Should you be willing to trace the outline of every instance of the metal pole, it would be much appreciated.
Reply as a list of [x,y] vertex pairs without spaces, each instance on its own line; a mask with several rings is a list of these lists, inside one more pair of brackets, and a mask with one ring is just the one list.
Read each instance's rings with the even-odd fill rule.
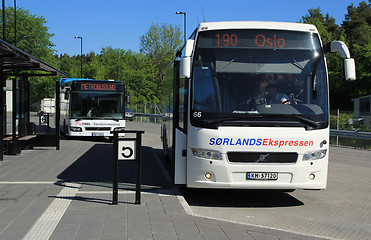
[[[154,107],[154,113],[156,116],[156,108],[157,106],[155,102]],[[157,119],[155,116],[154,121],[156,123],[157,123]]]
[[186,12],[184,12],[184,42],[186,45]]
[[82,43],[83,45],[82,41],[83,41],[81,36],[81,78],[83,78],[83,68],[82,67],[83,63],[82,60],[83,62],[82,53],[82,47],[83,47]]
[[25,124],[26,130],[25,134],[28,135],[32,134],[31,133],[30,126],[30,113],[31,115],[30,108],[30,84],[27,75],[23,75],[22,78],[23,82],[24,80],[24,84],[25,90],[24,88],[25,94],[25,119],[26,123]]
[[135,204],[141,204],[141,155],[140,157],[141,149],[141,132],[136,132],[136,191]]
[[26,106],[25,96],[24,77],[23,79],[22,75],[18,81],[19,87],[19,106],[18,110],[19,114],[18,127],[18,136],[21,137],[22,137],[26,135],[25,130],[25,104]]
[[[339,109],[337,109],[337,130],[339,130]],[[339,143],[339,138],[337,135],[336,140],[336,144],[338,147]]]
[[17,127],[16,123],[17,119],[18,103],[19,103],[17,97],[17,80],[15,77],[12,81],[12,106],[12,140],[15,141],[17,136],[16,131],[17,133]]
[[75,36],[75,39],[80,39],[81,41],[80,56],[80,58],[81,62],[80,60],[81,72],[81,76],[80,74],[81,78],[83,78],[82,63],[83,65],[82,58],[82,45],[83,47],[82,40],[82,36]]
[[118,132],[114,131],[113,150],[113,196],[112,205],[118,205]]
[[183,14],[184,16],[184,44],[186,44],[186,12],[177,11],[175,14]]
[[0,101],[0,161],[3,161],[4,142],[4,130],[6,127],[6,125],[4,129],[4,114],[6,114],[6,109],[3,108],[5,107],[4,100],[5,96],[4,91],[4,84],[5,82],[3,70],[3,59],[1,59],[0,66],[0,94],[1,92]]
[[6,41],[5,32],[6,34],[5,27],[5,0],[2,0],[2,11],[3,15],[2,13],[3,28],[3,41]]
[[15,31],[14,36],[14,46],[16,46],[17,42],[16,37],[17,29],[16,25],[17,27],[16,22],[17,22],[16,11],[16,0],[14,0],[14,33]]
[[55,95],[56,93],[55,100],[55,122],[56,140],[56,150],[60,150],[60,83],[58,79],[56,82],[56,86]]

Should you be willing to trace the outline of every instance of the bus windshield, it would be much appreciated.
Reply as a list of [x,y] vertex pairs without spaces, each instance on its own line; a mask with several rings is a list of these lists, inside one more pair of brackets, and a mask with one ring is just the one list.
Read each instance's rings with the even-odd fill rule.
[[80,119],[93,118],[105,119],[103,118],[112,119],[124,119],[124,92],[109,92],[87,91],[72,91],[71,96],[71,107],[70,111],[71,115],[70,117]]
[[274,30],[215,30],[199,32],[194,58],[193,78],[192,82],[191,121],[193,125],[202,127],[240,124],[246,124],[252,126],[303,126],[311,128],[326,128],[328,124],[328,100],[327,77],[324,54],[317,34],[305,32]]

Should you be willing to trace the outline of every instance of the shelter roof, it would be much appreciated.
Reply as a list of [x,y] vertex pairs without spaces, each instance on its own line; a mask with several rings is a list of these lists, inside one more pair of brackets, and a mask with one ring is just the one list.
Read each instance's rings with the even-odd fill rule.
[[32,72],[23,73],[23,71],[37,70],[45,72],[49,75],[53,75],[66,76],[65,73],[42,61],[31,55],[8,43],[0,39],[0,68],[8,75],[17,75],[21,73],[30,76],[34,76],[45,75],[45,73],[43,74]]

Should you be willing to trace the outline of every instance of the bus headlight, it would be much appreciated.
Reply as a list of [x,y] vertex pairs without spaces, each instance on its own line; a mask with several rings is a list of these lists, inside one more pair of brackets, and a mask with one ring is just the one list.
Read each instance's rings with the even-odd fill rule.
[[192,148],[192,152],[194,156],[201,158],[209,159],[214,160],[222,160],[222,157],[220,152],[219,151],[209,150],[194,148]]
[[73,132],[82,132],[82,128],[81,127],[71,126],[70,125],[70,130]]
[[311,151],[304,153],[303,158],[304,162],[306,160],[316,160],[324,158],[326,156],[327,150],[325,149],[323,150],[315,151]]

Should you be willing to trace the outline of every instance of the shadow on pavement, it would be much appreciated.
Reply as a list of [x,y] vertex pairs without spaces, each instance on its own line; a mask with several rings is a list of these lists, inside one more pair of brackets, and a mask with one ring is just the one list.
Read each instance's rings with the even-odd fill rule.
[[256,208],[283,207],[298,206],[305,204],[287,193],[275,191],[244,190],[235,190],[213,189],[184,189],[186,188],[180,190],[182,194],[190,206],[224,207],[244,207]]
[[[112,144],[103,144],[97,143],[71,165],[58,175],[59,180],[69,182],[79,182],[86,185],[104,186],[102,187],[112,188],[113,169],[112,150]],[[171,183],[168,182],[164,176],[155,158],[152,148],[148,147],[141,147],[142,165],[142,190],[151,189],[171,188]],[[119,161],[118,167],[119,189],[135,189],[135,161]]]

